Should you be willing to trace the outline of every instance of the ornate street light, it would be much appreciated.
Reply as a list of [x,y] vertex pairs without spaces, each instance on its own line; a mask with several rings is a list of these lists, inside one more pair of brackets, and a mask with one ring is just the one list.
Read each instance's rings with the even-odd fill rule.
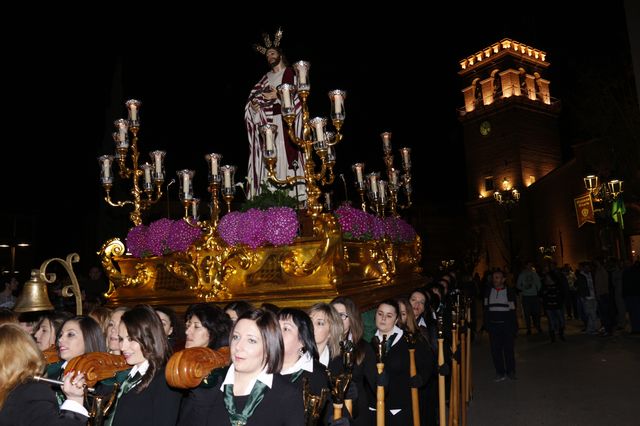
[[613,179],[604,184],[600,182],[598,175],[589,175],[583,178],[586,190],[587,189],[594,203],[611,202],[618,198],[618,197],[623,191],[623,180]]

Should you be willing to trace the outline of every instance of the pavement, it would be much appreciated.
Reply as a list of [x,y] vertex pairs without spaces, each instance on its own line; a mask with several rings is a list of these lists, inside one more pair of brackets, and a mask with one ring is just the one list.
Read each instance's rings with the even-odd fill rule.
[[[479,334],[472,346],[472,369],[473,397],[468,408],[468,426],[484,426],[575,425],[586,426],[590,425],[607,426],[640,425],[640,337],[620,330],[607,337],[581,334],[582,321],[568,320],[566,332],[566,342],[557,341],[551,344],[547,333],[525,336],[525,330],[521,330],[516,340],[516,362],[517,380],[493,381],[496,375],[491,359],[488,337],[486,333]],[[546,330],[546,323],[543,317],[543,330]]]

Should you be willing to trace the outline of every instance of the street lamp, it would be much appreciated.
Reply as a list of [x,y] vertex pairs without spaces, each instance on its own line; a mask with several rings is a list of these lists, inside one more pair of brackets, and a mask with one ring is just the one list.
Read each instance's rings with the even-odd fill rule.
[[555,254],[557,246],[556,245],[553,245],[549,246],[540,246],[538,249],[542,255],[544,260],[553,260],[553,255]]
[[513,272],[514,261],[515,259],[513,243],[512,218],[512,209],[516,207],[520,200],[520,192],[512,186],[508,178],[505,177],[502,182],[502,191],[496,190],[493,195],[498,204],[503,207],[506,213],[506,217],[505,222],[507,226],[509,258],[509,266],[510,272]]
[[624,226],[622,217],[625,211],[625,207],[621,195],[623,192],[623,180],[613,179],[605,183],[601,183],[598,175],[589,175],[583,178],[585,186],[588,191],[593,204],[600,204],[601,207],[593,209],[594,213],[599,212],[604,215],[607,214],[604,206],[611,205],[611,213],[613,220],[617,223],[620,245],[620,256],[624,261],[627,255],[626,250],[625,238],[623,230]]
[[588,191],[594,203],[611,202],[617,199],[619,195],[623,193],[623,180],[613,179],[604,184],[600,182],[598,175],[589,175],[583,178],[585,187]]

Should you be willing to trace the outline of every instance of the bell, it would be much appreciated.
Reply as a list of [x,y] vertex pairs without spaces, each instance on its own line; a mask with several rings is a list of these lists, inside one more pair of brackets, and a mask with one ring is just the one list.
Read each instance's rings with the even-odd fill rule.
[[22,291],[16,302],[16,304],[12,311],[19,313],[55,310],[50,301],[47,289],[47,283],[42,280],[39,269],[32,269],[30,279],[26,282]]

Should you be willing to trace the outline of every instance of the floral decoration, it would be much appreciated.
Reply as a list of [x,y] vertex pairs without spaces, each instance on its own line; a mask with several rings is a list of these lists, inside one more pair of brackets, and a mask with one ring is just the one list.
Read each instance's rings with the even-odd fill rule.
[[221,238],[230,245],[244,244],[252,248],[267,245],[279,246],[291,244],[297,235],[299,226],[295,210],[289,207],[272,207],[268,209],[262,210],[253,208],[243,212],[234,211],[222,217],[218,225],[218,232]]
[[410,242],[414,240],[416,236],[415,230],[409,223],[398,217],[389,217],[382,219],[364,211],[347,205],[342,205],[335,212],[338,218],[338,221],[342,229],[344,238],[348,240],[353,240],[364,241],[386,237],[395,242]]
[[200,228],[191,226],[182,220],[173,220],[165,218],[152,222],[149,226],[143,225],[136,226],[130,230],[127,236],[126,241],[127,250],[135,257],[140,257],[159,256],[178,251],[185,251],[195,240],[201,236],[202,232]]

